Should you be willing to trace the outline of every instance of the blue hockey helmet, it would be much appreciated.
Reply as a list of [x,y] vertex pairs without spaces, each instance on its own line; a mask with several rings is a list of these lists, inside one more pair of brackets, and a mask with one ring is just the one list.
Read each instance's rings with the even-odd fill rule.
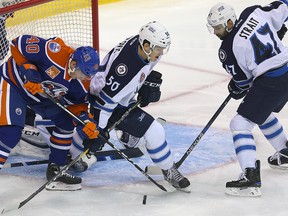
[[83,47],[78,47],[72,54],[71,59],[74,61],[76,61],[76,65],[75,70],[80,69],[85,76],[91,76],[95,75],[98,71],[99,64],[100,62],[98,52],[93,48],[89,46],[81,46]]

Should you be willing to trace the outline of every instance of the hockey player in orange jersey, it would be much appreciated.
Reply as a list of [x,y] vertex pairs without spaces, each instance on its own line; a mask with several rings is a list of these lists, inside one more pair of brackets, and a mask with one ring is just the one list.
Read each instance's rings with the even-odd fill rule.
[[[0,66],[0,88],[1,92],[0,97],[1,108],[0,113],[0,170],[6,161],[11,151],[20,140],[22,128],[24,127],[25,121],[26,107],[28,106],[40,115],[50,119],[54,122],[56,126],[51,136],[49,162],[46,174],[48,180],[52,179],[55,175],[59,173],[61,166],[65,165],[67,155],[72,141],[73,131],[76,124],[76,129],[79,135],[84,139],[93,139],[97,137],[99,133],[95,122],[88,112],[88,105],[87,96],[90,80],[98,71],[99,61],[99,57],[97,52],[94,48],[87,46],[80,47],[75,50],[65,44],[63,40],[57,37],[48,39],[44,39],[33,35],[23,35],[13,39],[11,47],[11,56],[4,64]],[[66,190],[74,190],[81,189],[81,178],[65,173],[57,178],[54,184],[50,184],[47,189]],[[45,95],[43,89],[49,89],[49,94],[56,98],[63,105],[82,120],[89,123],[84,126],[79,123],[74,121],[67,113],[56,105],[49,99]]]

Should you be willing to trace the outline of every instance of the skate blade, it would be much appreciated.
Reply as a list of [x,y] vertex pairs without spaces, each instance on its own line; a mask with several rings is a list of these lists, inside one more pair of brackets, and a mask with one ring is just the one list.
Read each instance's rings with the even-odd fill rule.
[[46,185],[45,189],[51,191],[72,191],[81,190],[81,184],[66,184],[62,182],[53,182],[48,185]]
[[288,164],[277,165],[273,165],[269,164],[269,166],[273,169],[286,170],[288,170]]
[[260,197],[262,195],[261,192],[260,188],[258,187],[248,187],[246,188],[226,188],[225,193],[228,195],[234,196],[251,197]]
[[178,188],[174,187],[179,191],[187,193],[191,193],[191,187],[189,186],[185,188]]

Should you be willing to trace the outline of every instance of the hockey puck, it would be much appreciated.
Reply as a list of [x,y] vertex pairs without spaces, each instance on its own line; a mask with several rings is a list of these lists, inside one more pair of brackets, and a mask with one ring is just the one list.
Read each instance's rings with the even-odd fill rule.
[[143,196],[143,200],[142,204],[145,205],[146,205],[147,197],[147,195],[145,195]]

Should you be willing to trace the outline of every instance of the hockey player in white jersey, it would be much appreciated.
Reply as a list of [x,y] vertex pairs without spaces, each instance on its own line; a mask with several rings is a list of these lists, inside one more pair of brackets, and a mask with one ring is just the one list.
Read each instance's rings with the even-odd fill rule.
[[[99,93],[98,85],[99,81],[96,77],[91,81],[90,88],[90,93],[98,96],[90,103],[94,110],[93,115],[104,135],[106,134],[108,128],[121,118],[121,117],[135,102],[135,97],[138,93],[138,99],[141,99],[140,106],[133,109],[127,117],[115,128],[138,138],[144,137],[146,141],[146,148],[153,162],[160,167],[163,171],[164,178],[177,189],[187,191],[189,191],[190,182],[177,169],[174,163],[171,151],[165,137],[164,127],[149,114],[140,108],[146,106],[151,102],[155,102],[159,101],[161,93],[160,86],[162,82],[161,78],[162,74],[153,70],[154,66],[160,61],[161,56],[168,52],[171,43],[169,34],[164,26],[159,23],[154,21],[147,24],[142,27],[138,35],[131,37],[120,43],[109,52],[103,60],[100,67],[106,77],[106,85]],[[98,147],[104,145],[106,141],[97,139]]]
[[281,1],[275,1],[268,5],[264,6],[256,5],[246,8],[237,19],[234,9],[231,6],[224,3],[219,3],[213,6],[208,14],[207,23],[209,31],[219,37],[223,41],[219,50],[219,58],[223,67],[232,77],[228,85],[228,89],[232,97],[237,100],[245,97],[237,109],[237,113],[230,122],[230,129],[232,133],[235,149],[239,163],[243,172],[238,181],[226,182],[226,193],[230,195],[243,196],[261,196],[260,161],[256,159],[256,146],[252,131],[255,125],[258,125],[263,134],[276,151],[274,155],[268,158],[268,162],[272,168],[288,169],[288,157],[287,138],[280,122],[273,113],[280,111],[288,100],[288,50],[281,41],[287,29],[284,24],[287,19],[288,13],[287,0]]

